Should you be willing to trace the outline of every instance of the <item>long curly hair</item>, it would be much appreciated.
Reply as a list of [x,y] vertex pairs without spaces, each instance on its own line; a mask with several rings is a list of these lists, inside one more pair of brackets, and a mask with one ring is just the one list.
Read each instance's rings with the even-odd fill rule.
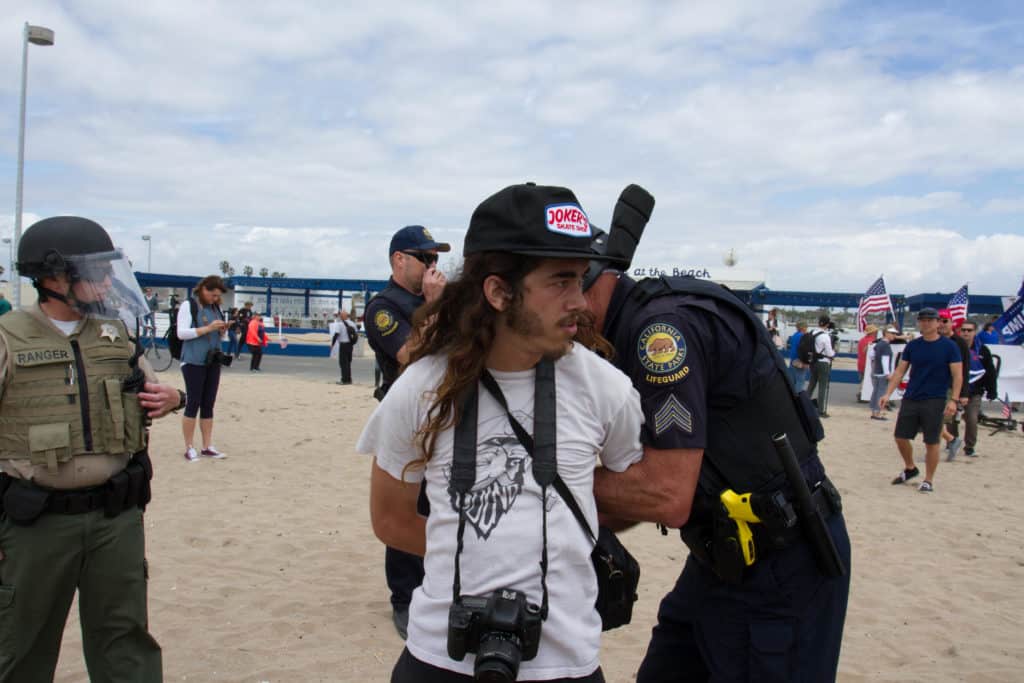
[[486,359],[495,338],[498,313],[483,296],[483,284],[487,277],[495,274],[506,283],[514,302],[522,300],[522,279],[539,265],[542,259],[501,252],[485,252],[466,256],[460,273],[446,285],[440,297],[432,303],[420,307],[413,316],[409,364],[428,355],[444,355],[447,361],[445,372],[437,389],[435,399],[428,411],[426,424],[418,433],[416,438],[424,463],[431,459],[438,434],[457,423],[461,415],[463,403],[485,368]]
[[[506,283],[511,297],[510,310],[521,305],[523,300],[523,279],[540,265],[544,259],[501,252],[485,252],[467,256],[458,275],[446,285],[440,297],[432,303],[421,307],[413,316],[409,364],[428,355],[443,355],[447,361],[445,371],[428,412],[426,422],[416,435],[416,441],[421,453],[420,465],[431,460],[438,435],[459,422],[464,404],[485,368],[486,360],[495,338],[499,314],[483,296],[483,284],[487,277],[495,274]],[[594,316],[584,310],[578,316],[576,340],[610,358],[613,348],[594,327]]]

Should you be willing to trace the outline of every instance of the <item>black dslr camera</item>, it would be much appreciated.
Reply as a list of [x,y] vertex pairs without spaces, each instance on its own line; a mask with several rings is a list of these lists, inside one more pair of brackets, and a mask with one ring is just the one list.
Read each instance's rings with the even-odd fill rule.
[[503,683],[516,681],[521,660],[531,660],[536,656],[540,640],[542,620],[540,607],[527,601],[524,593],[511,589],[498,589],[488,597],[462,596],[450,607],[447,645],[449,657],[458,661],[463,660],[467,652],[476,653],[474,676],[476,680]]
[[210,365],[217,363],[225,367],[230,367],[233,361],[233,357],[231,355],[223,353],[220,349],[213,348],[208,351],[205,361],[205,365]]

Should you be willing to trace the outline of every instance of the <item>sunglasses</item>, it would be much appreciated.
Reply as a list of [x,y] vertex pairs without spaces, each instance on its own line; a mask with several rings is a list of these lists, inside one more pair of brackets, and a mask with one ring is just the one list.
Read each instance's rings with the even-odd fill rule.
[[971,328],[961,327],[960,332],[963,333],[971,333],[975,332],[975,328]]
[[940,318],[937,320],[941,323],[946,323],[950,322],[950,319],[944,318]]
[[422,263],[426,266],[430,266],[437,263],[439,258],[437,254],[412,251],[402,251],[403,254],[411,256]]

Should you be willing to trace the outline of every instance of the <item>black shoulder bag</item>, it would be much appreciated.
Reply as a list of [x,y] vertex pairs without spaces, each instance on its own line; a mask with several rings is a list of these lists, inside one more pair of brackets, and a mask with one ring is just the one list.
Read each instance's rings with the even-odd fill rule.
[[[596,538],[574,496],[555,469],[553,484],[595,546],[591,556],[597,579],[598,595],[595,606],[601,617],[603,632],[630,623],[640,576],[640,566],[611,530],[601,526]],[[551,443],[552,452],[556,440],[555,425],[555,391],[554,362],[544,359],[537,365],[535,390],[535,432],[538,442]],[[505,410],[511,426],[518,439],[530,455],[534,456],[534,439],[512,415],[500,387],[489,372],[485,369],[480,381]]]

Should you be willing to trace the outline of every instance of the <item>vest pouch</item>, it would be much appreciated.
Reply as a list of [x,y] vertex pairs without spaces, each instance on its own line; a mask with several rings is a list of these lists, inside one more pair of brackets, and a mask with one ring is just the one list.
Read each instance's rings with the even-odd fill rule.
[[69,423],[32,424],[28,428],[28,439],[30,451],[30,460],[33,465],[45,465],[51,473],[56,473],[59,464],[71,461],[71,436]]
[[46,510],[50,495],[47,491],[20,479],[14,479],[4,494],[2,508],[6,517],[16,524],[26,526],[33,524]]
[[104,436],[105,449],[109,454],[134,453],[144,448],[144,429],[145,421],[142,408],[139,404],[137,394],[123,391],[122,381],[117,379],[107,379],[102,382],[107,409],[104,421]]

